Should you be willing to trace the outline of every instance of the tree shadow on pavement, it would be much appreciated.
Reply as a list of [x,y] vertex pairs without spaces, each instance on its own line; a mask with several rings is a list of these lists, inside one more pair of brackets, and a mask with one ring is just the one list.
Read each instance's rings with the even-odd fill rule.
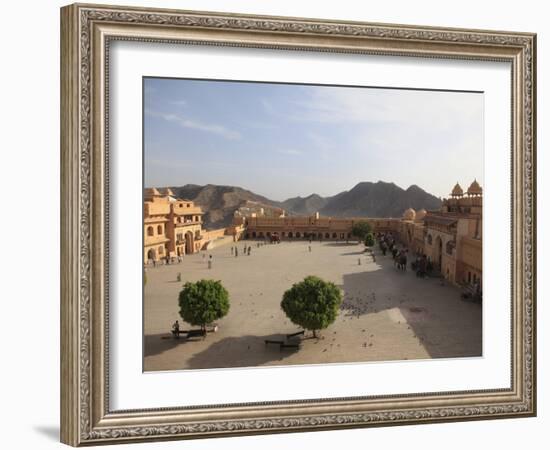
[[193,369],[218,368],[241,367],[252,367],[259,366],[278,361],[282,364],[285,358],[299,351],[299,348],[290,348],[280,349],[280,346],[275,344],[265,344],[265,340],[284,340],[284,335],[280,334],[273,334],[271,335],[259,336],[249,335],[237,337],[227,337],[211,344],[208,348],[192,356],[189,360],[186,368]]

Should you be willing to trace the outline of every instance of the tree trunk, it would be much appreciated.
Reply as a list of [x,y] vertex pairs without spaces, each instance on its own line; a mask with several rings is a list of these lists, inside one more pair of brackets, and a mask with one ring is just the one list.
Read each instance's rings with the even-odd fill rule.
[[316,331],[317,330],[312,330],[313,334],[313,336],[314,338],[318,338]]

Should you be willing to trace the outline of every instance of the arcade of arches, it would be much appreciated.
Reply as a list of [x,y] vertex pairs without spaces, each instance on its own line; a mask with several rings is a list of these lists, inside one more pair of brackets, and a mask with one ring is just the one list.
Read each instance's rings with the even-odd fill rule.
[[452,284],[481,283],[482,273],[482,188],[475,179],[465,194],[457,182],[449,198],[443,200],[441,209],[432,211],[407,209],[401,218],[375,218],[365,217],[345,218],[321,217],[319,213],[309,216],[285,216],[278,217],[254,214],[250,216],[236,215],[233,224],[244,228],[243,238],[262,239],[276,235],[282,240],[290,241],[307,239],[340,241],[352,239],[351,231],[354,223],[367,221],[375,232],[391,233],[397,236],[403,245],[415,254],[425,254],[437,270]]
[[143,252],[144,264],[151,264],[160,261],[172,260],[180,258],[187,254],[193,254],[203,249],[210,248],[216,242],[228,235],[234,239],[238,239],[242,230],[235,226],[213,230],[206,230],[202,229],[203,219],[203,213],[202,208],[196,205],[192,201],[176,198],[170,189],[165,189],[162,194],[157,188],[149,188],[145,190],[144,213],[144,230],[143,235],[144,247]]
[[441,209],[433,211],[407,209],[401,218],[373,218],[365,217],[345,218],[321,217],[319,213],[309,216],[290,216],[258,213],[257,207],[250,215],[236,213],[231,227],[217,230],[202,230],[203,210],[191,201],[176,198],[169,188],[162,195],[156,188],[146,189],[144,207],[144,264],[168,258],[175,258],[209,248],[210,243],[227,235],[232,236],[230,242],[242,239],[268,239],[274,235],[284,241],[301,240],[305,239],[341,241],[352,239],[351,229],[356,222],[369,222],[374,232],[393,233],[412,254],[424,254],[449,282],[456,284],[481,284],[482,276],[482,189],[475,179],[465,193],[457,182],[448,198],[443,200]]

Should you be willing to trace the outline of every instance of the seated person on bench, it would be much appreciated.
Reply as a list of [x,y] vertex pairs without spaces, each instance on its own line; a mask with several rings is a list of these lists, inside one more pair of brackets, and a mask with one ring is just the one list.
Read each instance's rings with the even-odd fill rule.
[[180,333],[180,329],[178,320],[176,320],[174,324],[172,326],[172,334],[177,338],[179,338]]

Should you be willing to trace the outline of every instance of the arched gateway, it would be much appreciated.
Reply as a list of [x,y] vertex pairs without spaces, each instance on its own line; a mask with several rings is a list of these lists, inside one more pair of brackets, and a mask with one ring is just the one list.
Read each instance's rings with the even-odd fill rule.
[[185,252],[186,254],[190,254],[194,253],[194,240],[193,233],[189,231],[185,234]]

